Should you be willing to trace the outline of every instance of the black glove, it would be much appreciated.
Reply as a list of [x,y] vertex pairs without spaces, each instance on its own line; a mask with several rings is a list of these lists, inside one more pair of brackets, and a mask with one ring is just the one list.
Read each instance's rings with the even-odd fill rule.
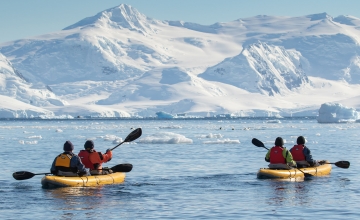
[[87,172],[80,172],[77,174],[81,177],[87,174]]
[[326,163],[326,161],[324,160],[320,160],[322,161],[316,161],[321,165],[322,165]]
[[[107,153],[112,150],[110,148],[106,150],[106,154]],[[108,162],[113,158],[111,158],[106,162]]]

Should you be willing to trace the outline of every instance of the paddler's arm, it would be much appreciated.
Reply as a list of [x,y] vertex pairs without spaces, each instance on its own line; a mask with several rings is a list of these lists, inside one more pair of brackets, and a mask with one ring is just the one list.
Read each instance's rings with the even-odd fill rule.
[[71,159],[71,167],[77,167],[78,172],[83,175],[87,173],[87,172],[84,165],[81,161],[80,157],[79,157],[76,155],[74,155]]
[[282,154],[286,160],[287,164],[287,165],[292,166],[296,166],[296,163],[293,159],[291,152],[289,151],[288,151],[285,147],[282,153]]
[[305,157],[305,160],[311,165],[309,166],[313,166],[318,163],[317,162],[317,161],[313,159],[310,149],[305,146],[304,145],[303,153]]
[[55,166],[55,164],[56,158],[55,158],[52,164],[50,171],[53,175],[56,175],[57,174],[57,170]]
[[110,160],[111,160],[112,156],[112,152],[113,151],[109,150],[104,154],[103,154],[100,152],[91,153],[89,157],[90,162],[93,164],[99,164],[107,162]]
[[271,149],[269,149],[266,155],[265,160],[266,162],[270,162],[270,155]]

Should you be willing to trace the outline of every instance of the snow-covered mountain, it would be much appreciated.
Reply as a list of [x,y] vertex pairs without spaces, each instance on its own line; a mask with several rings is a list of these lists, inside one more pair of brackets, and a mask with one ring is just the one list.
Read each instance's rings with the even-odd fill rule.
[[[38,117],[42,115],[54,116],[53,112],[48,111],[37,107],[56,106],[63,106],[67,102],[60,99],[47,87],[39,83],[36,84],[28,83],[21,73],[14,68],[9,60],[8,60],[0,53],[0,95],[2,98],[2,103],[1,107],[7,109],[3,111],[7,117],[15,117],[19,116],[28,117]],[[9,104],[11,103],[15,105]]]
[[[297,17],[259,16],[210,25],[204,25],[179,21],[162,21],[150,18],[128,5],[122,4],[80,21],[57,32],[1,44],[0,51],[4,56],[0,56],[2,85],[0,94],[28,105],[40,107],[39,115],[45,111],[55,115],[118,117],[143,116],[155,116],[156,111],[163,111],[198,115],[232,113],[240,115],[263,116],[268,112],[274,112],[281,115],[316,115],[321,104],[325,102],[340,102],[344,100],[352,100],[359,93],[360,81],[360,19],[344,15],[334,18],[325,13]],[[12,109],[4,104],[1,109]],[[15,93],[12,85],[19,89]],[[354,108],[360,103],[353,103]]]
[[238,55],[234,57],[228,58],[213,67],[208,68],[204,73],[199,75],[201,77],[207,80],[217,81],[236,86],[250,92],[259,92],[263,94],[272,96],[277,93],[280,94],[285,94],[287,91],[295,89],[309,83],[308,77],[306,76],[306,72],[303,67],[305,65],[308,70],[308,61],[302,57],[298,51],[290,50],[285,50],[284,48],[276,46],[270,46],[265,43],[261,42],[249,45]]

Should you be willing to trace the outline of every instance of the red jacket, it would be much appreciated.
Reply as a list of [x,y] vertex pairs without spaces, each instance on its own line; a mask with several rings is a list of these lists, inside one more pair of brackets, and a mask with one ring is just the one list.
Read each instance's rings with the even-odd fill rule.
[[112,157],[112,151],[109,151],[104,154],[100,153],[102,152],[97,152],[94,150],[89,151],[85,150],[81,150],[78,155],[81,159],[82,163],[84,164],[86,168],[90,168],[92,170],[98,169],[102,169],[102,163],[109,161]]

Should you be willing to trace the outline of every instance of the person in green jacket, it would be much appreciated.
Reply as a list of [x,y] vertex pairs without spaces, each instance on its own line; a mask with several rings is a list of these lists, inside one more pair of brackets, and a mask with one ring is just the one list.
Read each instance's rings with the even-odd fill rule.
[[270,149],[269,150],[266,155],[265,160],[265,161],[270,162],[269,167],[269,168],[274,169],[289,169],[296,168],[296,163],[293,159],[291,152],[284,147],[283,148],[284,143],[283,139],[281,137],[277,137],[275,141],[275,146]]

